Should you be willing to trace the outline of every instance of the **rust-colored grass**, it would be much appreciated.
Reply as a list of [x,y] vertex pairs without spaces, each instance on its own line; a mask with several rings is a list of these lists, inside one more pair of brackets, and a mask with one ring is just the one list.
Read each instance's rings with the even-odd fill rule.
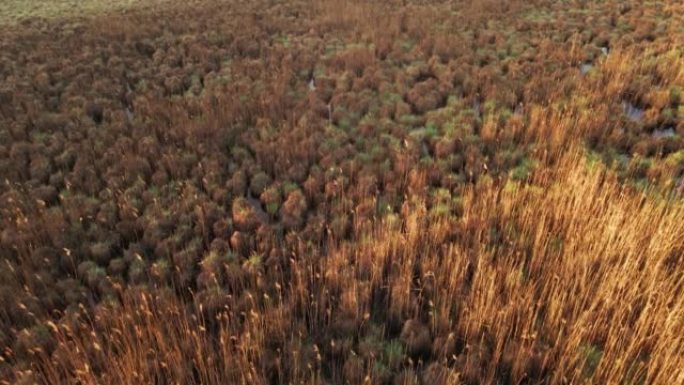
[[0,384],[380,384],[385,385],[574,384],[667,385],[684,383],[684,53],[683,6],[675,1],[655,2],[460,1],[258,0],[143,1],[121,13],[96,0],[97,10],[63,16],[59,1],[51,18],[40,12],[19,23],[4,22],[6,6],[0,11],[0,257]]
[[[76,319],[70,328],[54,326],[60,347],[37,367],[50,383],[114,384],[133,383],[267,383],[274,378],[292,383],[319,383],[325,371],[344,375],[345,358],[337,358],[330,347],[355,337],[338,334],[339,328],[360,333],[378,325],[390,337],[403,318],[424,323],[432,336],[444,336],[454,342],[451,348],[446,340],[427,346],[447,383],[496,383],[506,378],[510,383],[673,384],[684,379],[684,280],[681,270],[684,236],[680,228],[684,205],[679,200],[655,200],[620,184],[609,170],[587,163],[583,154],[572,150],[551,169],[540,169],[528,184],[484,184],[465,191],[462,218],[432,217],[420,200],[411,201],[401,217],[389,217],[377,223],[365,242],[345,242],[328,250],[327,255],[292,256],[292,278],[279,281],[277,293],[257,290],[247,296],[254,302],[241,306],[229,295],[225,301],[225,311],[216,310],[216,319],[205,319],[202,307],[187,305],[165,292],[150,293],[131,291],[124,294],[122,303],[94,316]],[[360,362],[363,382],[380,383],[370,355]],[[429,373],[420,359],[403,363],[408,370]],[[272,357],[268,345],[279,344],[278,357]]]

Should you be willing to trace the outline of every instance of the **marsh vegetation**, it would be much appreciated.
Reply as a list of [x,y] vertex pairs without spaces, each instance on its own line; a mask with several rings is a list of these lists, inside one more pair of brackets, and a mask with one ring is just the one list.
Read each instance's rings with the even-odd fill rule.
[[0,7],[0,355],[0,384],[660,384],[684,383],[684,4],[676,1],[432,1],[236,0],[112,2],[76,14],[61,0],[46,8]]

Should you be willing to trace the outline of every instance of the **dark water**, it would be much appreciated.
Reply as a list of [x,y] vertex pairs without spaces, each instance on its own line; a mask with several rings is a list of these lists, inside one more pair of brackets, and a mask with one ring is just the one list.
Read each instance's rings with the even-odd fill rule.
[[591,69],[594,66],[590,63],[582,63],[580,66],[580,71],[582,75],[586,75]]
[[622,104],[623,112],[629,119],[637,122],[642,120],[644,112],[644,110],[627,101],[623,101]]
[[667,127],[665,128],[661,128],[655,129],[652,133],[652,137],[659,139],[660,138],[668,138],[676,136],[676,133],[673,127]]
[[428,146],[426,142],[423,140],[422,142],[421,140],[421,145],[422,155],[428,157],[430,156],[430,151]]
[[256,214],[260,221],[264,223],[268,223],[269,221],[269,216],[263,209],[260,201],[249,194],[248,193],[246,198],[247,200],[253,208]]
[[132,122],[134,119],[134,114],[132,110],[128,107],[126,107],[125,110],[126,116],[129,122]]
[[523,115],[524,110],[523,105],[522,103],[518,103],[515,108],[514,111],[514,115],[519,115],[519,116]]

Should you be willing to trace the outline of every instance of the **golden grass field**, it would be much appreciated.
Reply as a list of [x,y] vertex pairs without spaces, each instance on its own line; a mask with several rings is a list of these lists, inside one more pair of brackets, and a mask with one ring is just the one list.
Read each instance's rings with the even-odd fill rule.
[[0,12],[0,230],[0,384],[380,384],[387,385],[568,384],[666,385],[684,384],[684,5],[674,1],[435,1],[229,0],[92,2],[4,2]]

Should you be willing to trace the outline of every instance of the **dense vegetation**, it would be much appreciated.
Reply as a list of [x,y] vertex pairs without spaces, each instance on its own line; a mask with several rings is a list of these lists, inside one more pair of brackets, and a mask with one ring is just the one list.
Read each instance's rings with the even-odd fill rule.
[[684,383],[684,5],[676,1],[339,1],[154,1],[138,8],[92,0],[86,13],[72,16],[56,1],[56,16],[39,7],[8,16],[14,8],[0,7],[0,229],[0,384],[673,384]]

